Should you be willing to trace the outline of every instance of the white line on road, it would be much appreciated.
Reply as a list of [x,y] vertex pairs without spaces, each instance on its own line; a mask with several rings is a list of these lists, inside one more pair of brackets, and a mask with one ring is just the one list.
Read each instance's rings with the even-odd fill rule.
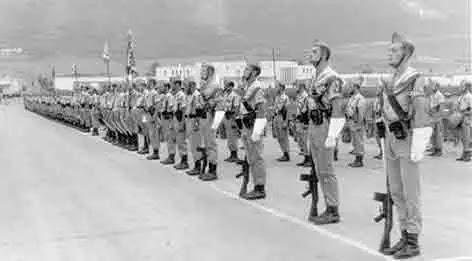
[[432,261],[472,261],[472,256],[463,256],[461,257],[457,257],[443,258],[435,259]]
[[286,214],[279,211],[256,203],[251,201],[243,200],[236,195],[230,192],[223,190],[219,188],[213,183],[204,183],[216,191],[228,197],[239,201],[243,203],[263,211],[271,214],[279,218],[290,222],[294,224],[298,225],[315,232],[341,242],[345,244],[356,248],[370,255],[382,258],[385,260],[394,260],[391,258],[383,255],[376,250],[372,249],[365,245],[349,238],[329,231],[325,229],[319,227],[300,219]]

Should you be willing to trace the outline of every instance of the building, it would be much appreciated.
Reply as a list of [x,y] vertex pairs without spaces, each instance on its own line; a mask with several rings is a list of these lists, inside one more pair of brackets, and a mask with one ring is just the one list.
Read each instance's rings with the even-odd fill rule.
[[109,83],[110,82],[124,82],[127,80],[123,77],[115,76],[109,77],[101,75],[80,75],[77,79],[72,75],[61,75],[55,77],[54,82],[54,88],[61,90],[67,90],[72,91],[74,87],[74,83],[78,82],[80,84],[88,84],[97,87],[100,85]]

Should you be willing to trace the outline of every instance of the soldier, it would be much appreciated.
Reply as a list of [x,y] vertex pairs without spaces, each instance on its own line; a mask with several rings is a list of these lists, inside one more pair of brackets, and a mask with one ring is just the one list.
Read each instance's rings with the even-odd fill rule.
[[445,102],[445,97],[441,92],[439,83],[436,82],[432,84],[433,89],[432,93],[429,98],[429,113],[432,120],[433,130],[433,134],[431,140],[431,147],[429,156],[441,156],[442,154],[443,133],[442,116],[442,110],[444,106]]
[[318,225],[336,223],[340,221],[340,217],[338,208],[339,204],[338,181],[333,166],[334,148],[336,145],[336,141],[345,123],[345,117],[342,108],[343,103],[342,92],[339,75],[329,66],[329,61],[331,54],[331,50],[327,44],[319,41],[315,41],[311,50],[310,61],[316,69],[316,74],[311,83],[310,97],[308,101],[308,107],[310,114],[309,138],[310,144],[310,148],[316,174],[320,182],[326,205],[326,210],[319,216],[310,216],[308,219]]
[[460,134],[463,151],[461,157],[456,160],[459,161],[470,162],[472,155],[471,138],[472,116],[472,82],[465,82],[463,85],[463,92],[458,101],[458,110],[462,115],[462,120],[460,124],[461,133]]
[[147,160],[159,160],[160,158],[159,152],[160,150],[161,137],[160,137],[162,125],[163,118],[162,114],[164,106],[165,90],[169,88],[167,85],[162,85],[158,92],[157,85],[153,82],[152,87],[149,93],[146,97],[146,106],[148,113],[145,120],[149,133],[149,137],[151,148],[152,154],[147,157]]
[[374,101],[373,107],[374,119],[375,124],[374,125],[374,134],[377,145],[379,152],[380,153],[376,155],[372,158],[379,160],[383,160],[383,155],[382,144],[377,127],[377,122],[383,121],[381,113],[382,109],[380,105],[380,98],[382,94],[382,88],[379,86],[377,90],[376,97]]
[[266,181],[266,168],[263,156],[263,133],[267,123],[267,120],[265,116],[267,103],[264,94],[261,83],[258,79],[262,69],[257,65],[253,64],[248,64],[245,69],[242,78],[244,86],[244,94],[241,102],[240,111],[240,119],[239,124],[242,129],[242,134],[241,138],[246,149],[246,156],[243,165],[243,172],[249,172],[252,176],[254,186],[254,190],[240,196],[243,198],[249,200],[262,199],[266,197],[265,187]]
[[230,152],[230,156],[224,161],[234,163],[239,162],[238,151],[239,131],[235,121],[235,115],[239,108],[241,98],[239,94],[234,91],[234,82],[228,80],[225,84],[223,103],[224,108],[225,112],[225,118],[224,123],[227,139],[227,145]]
[[351,84],[352,92],[346,107],[346,116],[351,133],[353,147],[354,149],[352,154],[356,156],[354,162],[347,164],[351,167],[357,168],[358,167],[363,167],[363,159],[365,151],[364,149],[365,121],[365,117],[367,106],[367,101],[361,93],[361,86],[363,79],[362,78],[354,80]]
[[289,101],[289,98],[285,90],[285,85],[278,82],[276,86],[277,90],[277,95],[274,102],[275,116],[273,122],[275,125],[274,131],[275,130],[274,136],[276,137],[282,152],[283,156],[276,161],[282,162],[286,162],[290,161],[289,149],[288,130],[288,114],[287,105]]
[[100,121],[102,118],[100,107],[100,95],[101,94],[103,93],[103,89],[100,90],[100,94],[99,93],[97,89],[92,89],[91,101],[92,111],[92,136],[98,136],[99,134],[98,130],[100,126]]
[[147,131],[146,126],[144,126],[143,119],[145,113],[144,108],[145,110],[145,94],[147,91],[147,86],[145,82],[141,82],[138,86],[136,97],[136,101],[134,107],[134,121],[136,125],[136,129],[138,145],[138,149],[137,153],[142,155],[149,153],[149,146],[146,137],[148,132]]
[[189,168],[188,161],[188,152],[186,122],[185,115],[187,103],[187,99],[186,94],[183,89],[182,81],[178,80],[174,83],[176,93],[175,94],[175,98],[174,113],[175,117],[173,122],[176,133],[176,139],[177,147],[181,161],[180,163],[174,166],[175,169],[180,170],[184,170]]
[[[221,92],[220,87],[216,78],[215,69],[213,65],[204,63],[201,68],[201,76],[200,93],[203,100],[203,109],[201,112],[201,120],[200,129],[203,141],[202,146],[198,149],[201,153],[200,160],[208,162],[208,172],[205,172],[205,164],[203,164],[199,178],[204,181],[212,181],[217,179],[217,153],[216,132],[224,116],[224,112],[221,107],[217,108],[217,106],[221,106]],[[215,117],[218,110],[218,118]]]
[[204,114],[203,109],[204,102],[199,90],[195,82],[191,81],[189,84],[188,103],[187,107],[188,125],[189,131],[190,150],[194,163],[194,168],[186,172],[188,175],[193,176],[200,175],[202,168],[202,156],[198,150],[202,143],[201,123],[202,115]]
[[166,137],[168,157],[163,161],[160,163],[166,165],[171,165],[175,164],[176,144],[176,135],[177,135],[174,122],[174,118],[175,94],[176,92],[175,83],[172,87],[172,91],[169,83],[166,87],[166,91],[165,96],[163,99],[164,104],[162,114],[164,119],[161,126],[163,127],[166,133]]
[[402,259],[420,255],[420,248],[418,244],[418,237],[422,228],[422,219],[420,197],[420,174],[419,163],[424,157],[426,146],[432,134],[432,129],[429,125],[430,119],[428,114],[425,93],[425,81],[422,75],[409,65],[410,59],[414,52],[414,45],[395,32],[392,37],[392,43],[389,49],[389,65],[395,69],[392,79],[388,83],[384,83],[380,101],[383,119],[386,127],[384,155],[388,184],[388,188],[397,211],[399,219],[401,234],[401,239],[392,247],[383,252],[388,255],[393,255],[395,259]]
[[298,137],[297,140],[303,154],[304,158],[303,162],[295,164],[298,166],[307,167],[311,167],[312,163],[310,153],[308,146],[308,128],[309,124],[308,105],[308,94],[306,90],[306,84],[302,83],[298,85],[296,102],[297,110],[296,117],[297,133]]

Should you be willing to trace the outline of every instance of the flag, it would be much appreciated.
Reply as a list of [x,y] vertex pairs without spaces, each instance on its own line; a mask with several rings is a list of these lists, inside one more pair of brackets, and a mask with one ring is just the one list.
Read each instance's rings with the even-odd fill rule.
[[105,62],[109,62],[111,58],[110,53],[108,42],[105,42],[104,46],[103,55],[102,53],[102,58]]
[[129,76],[135,73],[137,73],[136,68],[136,63],[134,50],[135,46],[135,41],[133,36],[131,30],[128,31],[127,48],[126,52],[127,54],[127,59],[126,74]]

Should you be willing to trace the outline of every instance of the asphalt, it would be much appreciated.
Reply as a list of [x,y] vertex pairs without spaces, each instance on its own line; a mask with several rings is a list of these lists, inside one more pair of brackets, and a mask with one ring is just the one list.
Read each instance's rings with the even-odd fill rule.
[[[305,221],[310,200],[301,198],[300,194],[306,187],[297,179],[301,170],[293,164],[302,160],[296,153],[296,146],[292,146],[292,163],[280,163],[275,160],[279,155],[278,145],[268,136],[265,148],[268,169],[267,200],[252,202],[238,199],[239,182],[233,175],[240,169],[236,165],[222,162],[227,155],[224,142],[220,140],[219,180],[212,183],[205,183],[156,162],[151,162],[136,154],[111,145],[102,140],[24,110],[20,104],[0,105],[0,260],[90,261],[183,260],[364,260],[389,260],[376,252],[383,225],[374,223],[372,219],[377,213],[377,203],[372,200],[373,191],[384,191],[385,178],[383,174],[382,162],[372,159],[376,152],[375,145],[368,142],[366,168],[348,169],[350,145],[342,144],[340,158],[336,165],[341,187],[341,213],[343,220],[340,224],[318,227]],[[424,232],[421,238],[423,256],[411,260],[472,260],[472,164],[457,163],[454,159],[460,149],[448,145],[442,158],[427,158],[422,166],[423,187]],[[399,235],[394,227],[394,239]]]

